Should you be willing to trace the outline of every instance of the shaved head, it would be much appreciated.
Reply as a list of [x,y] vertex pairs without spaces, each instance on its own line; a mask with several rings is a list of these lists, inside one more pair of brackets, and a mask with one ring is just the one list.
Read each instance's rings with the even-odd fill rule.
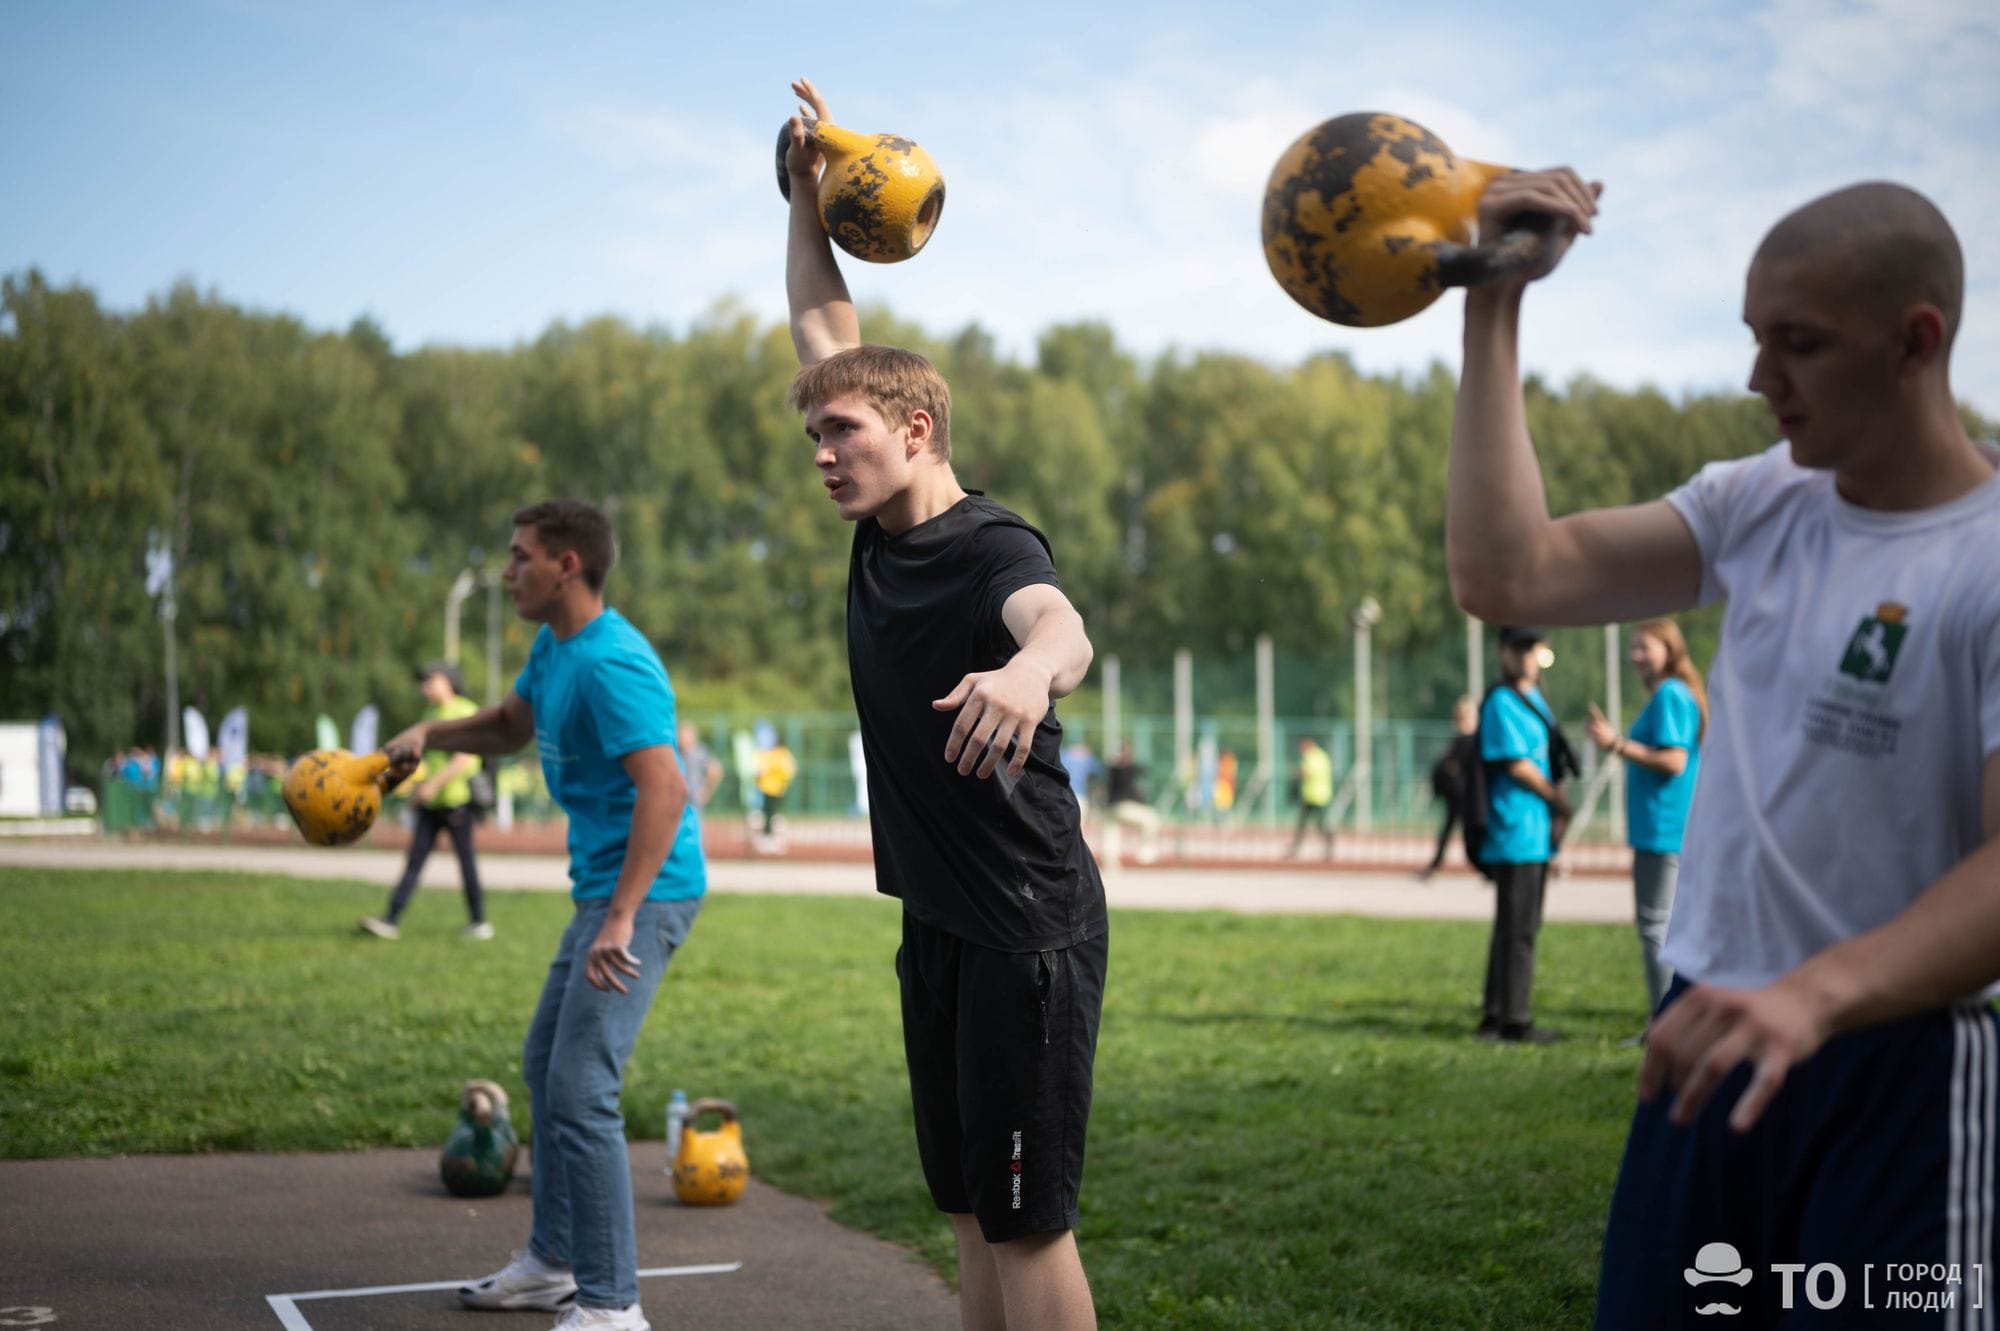
[[1806,262],[1842,274],[1854,294],[1872,308],[1898,313],[1913,303],[1929,303],[1944,316],[1944,345],[1948,348],[1958,327],[1963,301],[1963,259],[1957,237],[1941,212],[1924,195],[1890,182],[1868,182],[1844,188],[1809,202],[1781,220],[1762,241],[1752,265]]

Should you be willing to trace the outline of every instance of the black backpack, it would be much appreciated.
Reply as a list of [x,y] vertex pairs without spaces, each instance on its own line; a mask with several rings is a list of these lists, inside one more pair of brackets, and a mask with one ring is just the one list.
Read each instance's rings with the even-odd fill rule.
[[[1499,867],[1482,859],[1489,830],[1492,777],[1495,770],[1507,767],[1507,762],[1485,760],[1478,756],[1483,753],[1483,721],[1487,703],[1495,691],[1508,686],[1501,682],[1489,687],[1478,710],[1482,725],[1474,732],[1472,746],[1474,760],[1463,765],[1461,811],[1464,847],[1468,861],[1489,879],[1497,879]],[[1581,774],[1580,759],[1559,725],[1532,704],[1528,709],[1546,726],[1549,736],[1551,779],[1559,788],[1567,777]],[[1559,819],[1552,823],[1552,847],[1560,844],[1566,825]]]

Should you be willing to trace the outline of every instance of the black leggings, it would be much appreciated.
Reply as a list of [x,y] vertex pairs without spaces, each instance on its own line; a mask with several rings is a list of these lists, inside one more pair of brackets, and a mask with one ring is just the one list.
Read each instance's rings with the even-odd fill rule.
[[1451,835],[1461,815],[1457,801],[1445,800],[1445,820],[1440,830],[1434,855],[1428,867],[1432,871],[1437,870],[1441,865],[1448,851]]
[[421,872],[440,830],[449,831],[459,861],[468,911],[472,924],[484,922],[483,894],[474,857],[472,808],[469,804],[453,808],[439,809],[419,806],[416,810],[416,821],[403,875],[395,889],[388,907],[386,918],[392,924],[398,919],[416,890]]

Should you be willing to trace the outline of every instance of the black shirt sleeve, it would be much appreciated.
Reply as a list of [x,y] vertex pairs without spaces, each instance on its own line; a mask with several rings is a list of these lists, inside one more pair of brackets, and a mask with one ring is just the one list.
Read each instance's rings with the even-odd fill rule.
[[1031,527],[1008,523],[994,523],[983,527],[976,533],[976,565],[981,571],[974,612],[995,658],[1004,662],[1019,648],[1005,624],[1002,611],[1008,598],[1024,587],[1040,584],[1062,587],[1045,538]]

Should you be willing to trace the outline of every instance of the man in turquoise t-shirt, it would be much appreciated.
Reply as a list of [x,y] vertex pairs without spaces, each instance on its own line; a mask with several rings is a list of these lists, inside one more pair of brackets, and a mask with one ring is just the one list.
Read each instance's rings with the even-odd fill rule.
[[1554,719],[1538,688],[1544,633],[1532,627],[1502,627],[1499,632],[1498,665],[1502,683],[1489,692],[1479,714],[1479,750],[1488,775],[1488,809],[1479,862],[1496,884],[1496,906],[1485,980],[1482,1019],[1477,1033],[1483,1038],[1542,1044],[1557,1039],[1556,1033],[1533,1025],[1531,1003],[1535,947],[1542,918],[1547,869],[1554,845],[1553,821],[1568,816],[1555,767]]
[[541,624],[526,666],[503,703],[462,720],[419,723],[390,743],[406,772],[427,747],[491,754],[512,751],[535,739],[549,792],[568,814],[571,892],[576,908],[550,968],[524,1047],[523,1074],[533,1104],[533,1222],[529,1245],[501,1270],[458,1290],[463,1304],[490,1309],[571,1307],[557,1326],[650,1331],[639,1305],[633,1209],[620,1099],[624,1065],[671,956],[686,937],[706,886],[699,830],[676,751],[674,696],[666,673],[649,642],[603,600],[603,582],[615,559],[615,539],[603,513],[582,501],[558,499],[518,510],[505,581],[521,617]]

